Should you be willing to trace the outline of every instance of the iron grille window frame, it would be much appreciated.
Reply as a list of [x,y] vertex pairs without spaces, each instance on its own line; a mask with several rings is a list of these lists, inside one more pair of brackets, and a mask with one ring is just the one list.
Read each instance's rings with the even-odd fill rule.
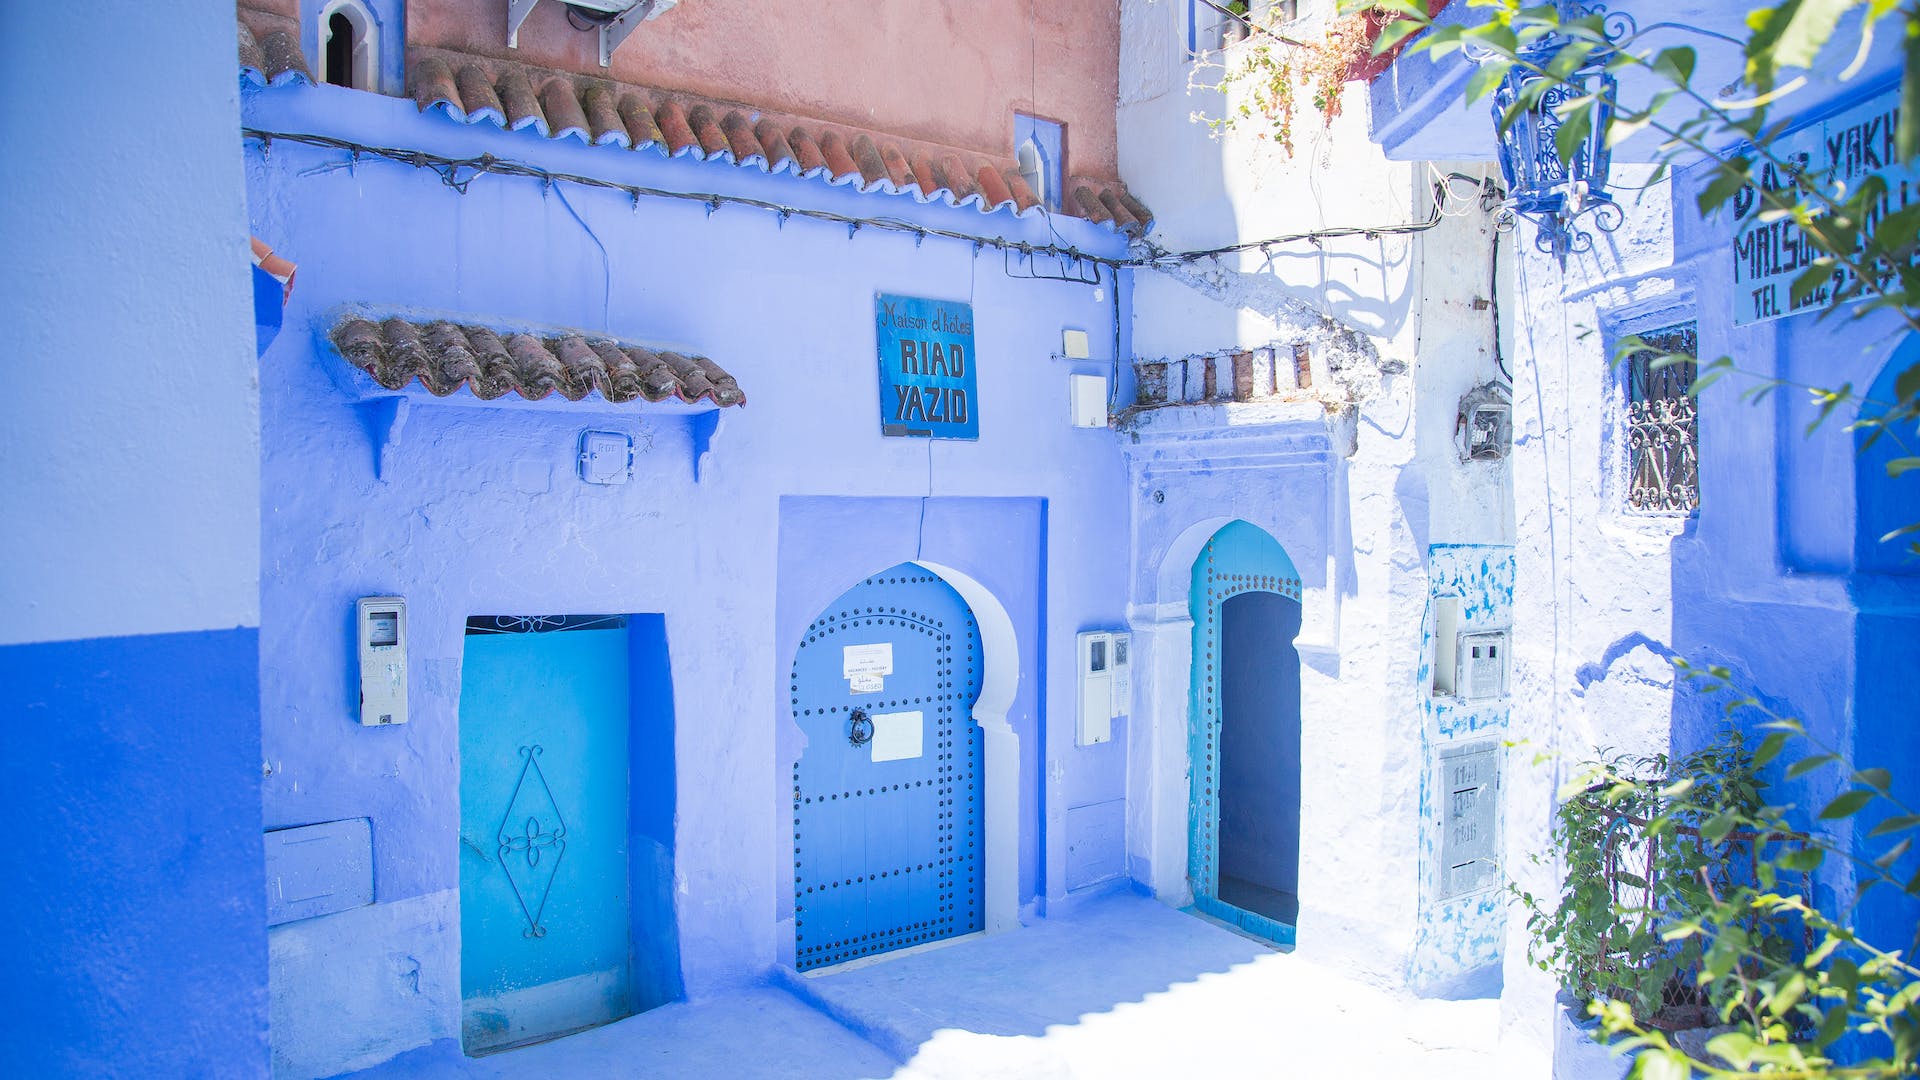
[[[1701,502],[1699,413],[1696,398],[1689,392],[1698,375],[1698,319],[1667,316],[1650,327],[1632,332],[1650,346],[1627,358],[1620,367],[1618,396],[1620,453],[1618,505],[1627,514],[1637,518],[1689,518],[1697,516]],[[1653,369],[1652,358],[1666,353],[1688,353],[1697,359]]]

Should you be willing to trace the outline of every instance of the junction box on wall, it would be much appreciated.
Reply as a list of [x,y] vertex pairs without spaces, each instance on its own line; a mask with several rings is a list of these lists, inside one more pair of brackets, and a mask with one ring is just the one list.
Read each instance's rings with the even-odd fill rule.
[[1456,430],[1456,436],[1461,461],[1499,461],[1508,457],[1512,446],[1512,411],[1510,394],[1499,383],[1489,382],[1469,391],[1460,401]]
[[1078,707],[1076,729],[1076,743],[1085,746],[1108,742],[1112,737],[1112,720],[1128,714],[1130,697],[1130,634],[1110,631],[1086,631],[1076,635],[1078,666]]

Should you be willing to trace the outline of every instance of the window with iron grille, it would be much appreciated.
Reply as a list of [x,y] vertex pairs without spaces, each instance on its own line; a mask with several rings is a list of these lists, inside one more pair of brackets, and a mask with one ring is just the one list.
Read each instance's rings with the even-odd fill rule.
[[1696,323],[1687,322],[1637,334],[1648,347],[1630,358],[1626,374],[1626,441],[1630,463],[1625,502],[1631,511],[1685,515],[1696,510],[1700,500],[1698,470],[1698,433],[1696,400],[1689,392],[1696,378],[1697,364],[1693,359],[1658,364],[1660,357],[1678,354],[1697,358]]

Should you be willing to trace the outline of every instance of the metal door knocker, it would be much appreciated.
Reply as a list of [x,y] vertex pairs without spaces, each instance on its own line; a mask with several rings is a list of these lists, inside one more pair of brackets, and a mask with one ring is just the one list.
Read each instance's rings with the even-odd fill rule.
[[849,741],[855,747],[863,746],[872,740],[874,732],[873,724],[866,710],[857,708],[851,712],[850,720]]

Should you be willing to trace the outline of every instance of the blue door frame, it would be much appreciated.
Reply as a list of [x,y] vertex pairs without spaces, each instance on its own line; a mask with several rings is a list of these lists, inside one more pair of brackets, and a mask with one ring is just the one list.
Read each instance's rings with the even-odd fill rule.
[[793,771],[793,810],[796,968],[806,970],[980,930],[984,913],[984,834],[981,827],[981,734],[971,717],[983,669],[980,638],[973,615],[953,587],[923,567],[904,563],[867,579],[840,597],[809,626],[792,665],[792,707],[807,744]]
[[[1227,710],[1227,654],[1232,645],[1225,637],[1227,601],[1252,592],[1272,593],[1298,606],[1302,587],[1298,573],[1280,544],[1265,532],[1245,521],[1233,521],[1216,532],[1194,561],[1189,607],[1194,629],[1191,679],[1189,877],[1196,909],[1256,935],[1285,945],[1295,942],[1295,928],[1290,922],[1239,907],[1221,898],[1221,793],[1228,778],[1222,767],[1223,725]],[[1299,760],[1277,763],[1275,783],[1284,787],[1290,778],[1295,803],[1293,849],[1297,859],[1297,812]],[[1297,674],[1292,684],[1293,701],[1273,703],[1283,719],[1290,704],[1292,721],[1297,727],[1299,714]],[[1276,663],[1299,662],[1290,642],[1273,658]]]

